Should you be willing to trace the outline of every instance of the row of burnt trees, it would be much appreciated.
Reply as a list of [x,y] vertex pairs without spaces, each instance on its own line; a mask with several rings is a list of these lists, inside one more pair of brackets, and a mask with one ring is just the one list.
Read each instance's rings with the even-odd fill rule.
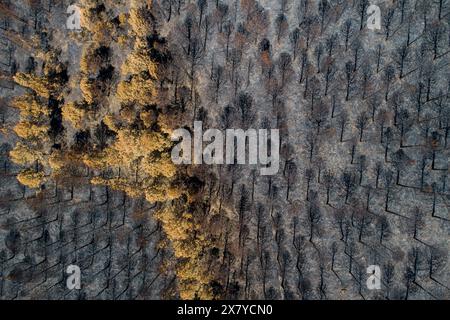
[[[19,198],[12,200],[7,197],[2,197],[2,213],[0,221],[5,231],[2,235],[2,246],[0,251],[2,276],[0,280],[0,296],[4,299],[44,298],[49,299],[142,299],[173,295],[173,275],[168,271],[172,262],[171,253],[159,245],[165,238],[160,225],[149,219],[149,214],[154,210],[143,201],[135,201],[122,194],[103,188],[94,188],[93,194],[89,196],[85,186],[79,186],[73,190],[60,188],[55,195],[52,190],[35,196],[29,196],[24,201]],[[70,290],[66,288],[67,266],[75,264],[81,268],[82,275],[82,290]],[[14,176],[6,177],[2,176],[3,181],[13,182]],[[30,209],[30,214],[24,209],[25,205]],[[77,197],[71,200],[71,192]]]

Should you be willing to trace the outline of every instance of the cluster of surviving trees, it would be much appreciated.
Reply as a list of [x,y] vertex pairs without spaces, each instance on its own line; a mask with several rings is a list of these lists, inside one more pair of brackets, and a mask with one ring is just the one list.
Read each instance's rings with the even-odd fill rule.
[[[87,279],[76,298],[165,298],[364,299],[448,298],[450,289],[448,255],[449,206],[448,167],[449,100],[450,4],[445,0],[414,0],[386,1],[381,4],[381,31],[366,29],[368,0],[339,1],[313,0],[221,0],[80,1],[83,31],[69,35],[79,49],[65,49],[56,33],[55,17],[66,9],[61,5],[40,6],[26,0],[35,22],[27,26],[12,3],[0,4],[3,40],[19,49],[0,53],[10,55],[11,67],[5,78],[17,85],[12,89],[3,86],[0,115],[1,143],[0,230],[0,297],[74,297],[65,287],[65,265],[79,263]],[[256,167],[236,165],[200,166],[175,166],[170,159],[172,129],[183,127],[191,130],[196,119],[207,128],[279,128],[282,161],[277,175],[261,177]],[[369,291],[366,285],[368,265],[379,265],[382,271],[382,290]],[[41,30],[44,19],[49,28]]]
[[[4,176],[15,175],[12,163],[21,167],[16,179],[25,187],[19,200],[49,199],[52,204],[50,211],[63,210],[64,194],[68,188],[70,203],[81,210],[86,206],[95,208],[100,188],[107,214],[106,231],[109,240],[104,249],[113,250],[112,237],[117,236],[111,228],[113,221],[112,210],[113,194],[122,194],[122,227],[126,227],[123,237],[128,237],[125,259],[128,273],[125,291],[118,295],[111,276],[112,262],[100,272],[108,272],[106,287],[91,295],[112,294],[113,299],[117,296],[129,297],[137,293],[144,297],[175,294],[186,299],[212,297],[211,283],[212,271],[208,269],[211,241],[204,233],[203,222],[196,195],[203,184],[193,173],[179,171],[170,159],[171,142],[170,135],[182,116],[182,109],[164,98],[169,86],[165,73],[171,68],[172,59],[165,39],[158,34],[151,4],[132,1],[129,8],[101,1],[81,1],[83,32],[73,35],[81,45],[79,65],[59,62],[60,53],[51,45],[33,48],[35,52],[40,52],[38,66],[16,73],[13,79],[24,90],[22,95],[16,93],[9,106],[20,110],[19,120],[11,126],[19,139],[4,161]],[[160,293],[149,292],[145,273],[132,274],[132,259],[139,251],[143,254],[140,268],[147,264],[156,266],[157,276],[167,273],[166,284],[159,287]],[[158,225],[149,233],[159,235],[152,245],[157,251],[152,258],[145,255],[144,248],[148,241],[144,228],[151,217]],[[91,261],[96,255],[97,237],[103,233],[102,227],[97,232],[94,213],[88,226],[93,226],[91,242],[81,247],[91,251]],[[42,230],[46,249],[52,236],[49,230],[52,222],[60,222],[60,232],[64,232],[64,217],[43,223]],[[14,251],[24,250],[21,231],[14,229],[8,235],[14,243]],[[71,233],[75,239],[75,252],[79,251],[79,231],[74,227]],[[140,222],[137,226],[127,220],[127,212],[136,206],[132,216]],[[144,277],[138,288],[132,288],[131,282],[138,274]],[[7,205],[13,200],[6,195],[4,201],[9,217],[14,211]],[[68,258],[62,255],[57,263],[63,270]],[[88,200],[79,202],[77,193],[88,194]],[[166,259],[164,253],[170,245],[172,257]],[[19,293],[21,281],[9,289]],[[133,237],[139,249],[132,254]],[[75,226],[82,219],[74,212]],[[29,197],[26,187],[37,193]],[[45,202],[37,209],[39,214],[46,206]],[[5,228],[11,228],[15,223],[5,222]],[[4,261],[14,262],[15,254]],[[170,274],[176,274],[176,282],[170,279]],[[57,284],[64,289],[64,281],[60,280]],[[55,288],[51,283],[44,283],[45,287]],[[49,263],[46,252],[43,262]],[[144,199],[152,206],[144,205]],[[79,260],[76,254],[72,262]]]

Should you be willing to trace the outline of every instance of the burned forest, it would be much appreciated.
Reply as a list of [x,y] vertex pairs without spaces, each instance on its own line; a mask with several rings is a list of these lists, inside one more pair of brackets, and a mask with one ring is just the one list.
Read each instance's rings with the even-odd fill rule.
[[40,0],[0,0],[0,300],[450,300],[450,192],[449,169],[450,141],[450,0]]

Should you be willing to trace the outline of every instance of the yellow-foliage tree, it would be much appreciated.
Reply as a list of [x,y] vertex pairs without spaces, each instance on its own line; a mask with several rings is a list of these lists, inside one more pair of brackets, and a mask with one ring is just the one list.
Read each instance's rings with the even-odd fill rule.
[[14,81],[21,86],[31,89],[34,93],[43,98],[48,99],[52,97],[56,99],[60,98],[61,90],[65,83],[65,78],[66,66],[59,61],[58,58],[59,52],[51,50],[43,57],[45,62],[42,75],[38,75],[33,73],[17,73],[14,77]]
[[136,39],[134,46],[134,50],[130,53],[122,67],[122,74],[126,75],[131,74],[138,74],[144,71],[148,73],[153,79],[157,79],[157,64],[150,58],[151,54],[150,50],[147,46],[144,40]]
[[20,116],[25,119],[30,118],[44,118],[48,117],[50,113],[48,107],[39,101],[37,96],[30,93],[26,93],[25,95],[15,98],[12,105],[20,111]]
[[21,86],[29,88],[33,90],[40,96],[48,99],[51,95],[55,93],[59,85],[51,82],[47,77],[38,76],[34,74],[19,73],[14,76],[15,82]]
[[131,0],[131,7],[129,21],[130,26],[132,31],[134,35],[137,39],[144,38],[153,32],[154,18],[148,5],[142,5],[142,1],[136,0]]
[[41,171],[35,171],[31,169],[25,169],[20,172],[17,176],[18,181],[22,184],[31,188],[39,188],[44,180],[44,173]]
[[75,102],[71,102],[66,104],[62,107],[62,113],[63,119],[69,122],[74,128],[78,129],[82,129],[84,126],[84,121],[87,117],[87,113],[83,106]]
[[123,81],[119,83],[117,90],[117,97],[122,103],[127,104],[132,104],[139,103],[145,105],[152,104],[157,102],[156,91],[154,80],[150,78],[145,78],[141,75],[133,75],[130,80]]
[[41,144],[30,142],[27,144],[24,142],[18,142],[15,146],[13,150],[10,151],[10,156],[12,161],[17,164],[24,166],[38,166],[39,163],[44,162],[45,156],[39,147],[44,145]]

